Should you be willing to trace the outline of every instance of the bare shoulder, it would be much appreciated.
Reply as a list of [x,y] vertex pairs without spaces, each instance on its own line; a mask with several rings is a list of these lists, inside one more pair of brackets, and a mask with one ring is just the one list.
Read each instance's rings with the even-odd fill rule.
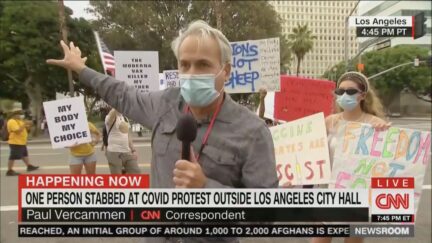
[[325,124],[327,129],[332,129],[334,125],[335,122],[340,115],[340,113],[335,113],[337,114],[332,114],[326,117],[325,120]]
[[334,120],[338,117],[339,117],[341,113],[335,113],[337,114],[332,114],[326,117],[325,120],[326,123],[330,122]]

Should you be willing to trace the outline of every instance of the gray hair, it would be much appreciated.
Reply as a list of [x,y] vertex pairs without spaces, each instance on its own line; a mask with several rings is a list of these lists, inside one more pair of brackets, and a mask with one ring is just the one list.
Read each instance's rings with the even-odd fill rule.
[[231,63],[232,57],[232,52],[230,44],[228,40],[225,36],[221,31],[210,26],[206,22],[201,20],[196,20],[198,21],[191,22],[188,26],[184,31],[180,32],[179,36],[171,43],[171,47],[178,61],[179,58],[179,50],[180,46],[186,37],[193,35],[199,36],[202,39],[206,37],[210,37],[214,38],[217,42],[219,46],[221,53],[221,64]]

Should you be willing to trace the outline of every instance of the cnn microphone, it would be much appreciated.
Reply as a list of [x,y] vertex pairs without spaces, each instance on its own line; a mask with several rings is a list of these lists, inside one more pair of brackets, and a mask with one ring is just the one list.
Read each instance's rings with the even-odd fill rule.
[[183,114],[178,121],[176,128],[176,131],[177,137],[182,143],[182,154],[181,158],[184,160],[190,160],[190,146],[193,141],[194,141],[197,135],[197,123],[196,121],[191,115],[187,114]]

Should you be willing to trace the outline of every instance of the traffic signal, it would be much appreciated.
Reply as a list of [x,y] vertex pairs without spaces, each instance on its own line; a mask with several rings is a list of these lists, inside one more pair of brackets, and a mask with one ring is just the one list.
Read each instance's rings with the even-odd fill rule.
[[366,66],[362,63],[358,63],[357,66],[357,71],[359,72],[363,72],[365,67]]
[[425,21],[426,23],[426,18],[424,14],[424,12],[420,12],[419,14],[415,15],[414,20],[413,30],[414,32],[414,39],[420,38],[426,34],[427,27]]

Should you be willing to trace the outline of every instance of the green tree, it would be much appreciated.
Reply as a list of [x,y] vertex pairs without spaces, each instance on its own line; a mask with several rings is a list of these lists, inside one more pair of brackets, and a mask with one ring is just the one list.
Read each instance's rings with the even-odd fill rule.
[[193,20],[201,19],[213,26],[217,26],[217,15],[220,17],[222,31],[230,41],[238,41],[276,37],[281,37],[281,66],[286,65],[290,60],[290,51],[286,39],[281,33],[280,19],[270,4],[265,1],[227,1],[219,2],[219,8],[223,10],[217,14],[218,4],[206,1],[148,1],[144,2],[136,1],[121,2],[117,1],[89,1],[92,7],[89,11],[99,17],[93,24],[100,32],[102,37],[111,49],[132,50],[154,50],[159,51],[160,71],[177,68],[176,60],[171,50],[170,45],[180,30]]
[[[385,105],[389,105],[394,97],[398,94],[405,88],[407,88],[419,97],[425,93],[430,94],[431,86],[432,82],[431,77],[431,69],[424,64],[414,68],[414,65],[408,65],[391,71],[375,78],[370,81],[378,91],[384,104]],[[368,52],[361,57],[365,65],[365,73],[368,77],[386,70],[392,67],[412,61],[417,57],[422,60],[427,60],[429,49],[420,47],[413,45],[399,45],[395,47],[377,51]]]
[[[1,84],[0,97],[21,101],[24,109],[30,107],[34,118],[39,122],[42,108],[42,101],[54,99],[56,92],[64,92],[68,90],[67,76],[65,70],[46,64],[45,60],[49,58],[55,58],[63,56],[59,43],[60,35],[58,17],[58,7],[57,2],[49,1],[34,2],[27,1],[23,2],[1,2],[0,29],[0,80]],[[89,54],[88,65],[97,69],[97,50],[89,23],[83,19],[71,19],[71,10],[66,7],[66,19],[69,32],[69,39],[78,44],[83,52]],[[40,127],[38,123],[36,128]]]
[[344,73],[345,73],[346,67],[346,63],[343,61],[341,61],[327,70],[325,72],[322,76],[322,78],[325,78],[332,81],[336,82],[340,76]]
[[[279,37],[281,45],[281,71],[285,73],[291,61],[291,54],[287,38],[281,34],[281,20],[271,5],[266,1],[200,1],[181,0],[177,1],[129,1],[125,2],[111,1],[90,1],[92,8],[90,12],[94,13],[98,18],[93,24],[109,47],[114,50],[155,50],[159,52],[159,63],[160,71],[177,68],[177,63],[170,45],[181,29],[194,20],[201,19],[218,28],[225,34],[230,41],[238,41]],[[245,100],[249,99],[249,94],[233,95],[236,100],[241,99]]]
[[298,76],[300,72],[300,68],[301,62],[306,54],[313,49],[313,42],[316,38],[308,28],[307,24],[305,25],[300,25],[300,23],[297,27],[293,28],[293,32],[287,36],[290,42],[292,51],[295,55],[297,60],[297,68],[296,75]]
[[[378,92],[384,106],[388,106],[392,101],[403,89],[407,88],[420,99],[426,94],[430,95],[432,80],[430,68],[425,64],[421,64],[418,68],[413,65],[409,65],[396,69],[370,80],[370,82]],[[428,49],[412,45],[398,45],[398,46],[381,50],[368,52],[362,55],[362,61],[365,66],[364,74],[368,76],[372,76],[395,66],[413,61],[417,57],[421,60],[426,60],[428,57]],[[345,62],[342,61],[331,68],[324,73],[322,77],[336,81],[345,72],[346,68]],[[349,69],[354,71],[354,64],[359,62],[355,59]]]

